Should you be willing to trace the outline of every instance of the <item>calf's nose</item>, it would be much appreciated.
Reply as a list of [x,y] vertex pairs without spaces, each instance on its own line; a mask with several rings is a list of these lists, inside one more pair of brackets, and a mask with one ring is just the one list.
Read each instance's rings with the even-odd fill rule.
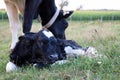
[[58,60],[58,55],[56,54],[52,54],[54,55],[50,55],[49,59],[50,57],[50,60],[54,61]]

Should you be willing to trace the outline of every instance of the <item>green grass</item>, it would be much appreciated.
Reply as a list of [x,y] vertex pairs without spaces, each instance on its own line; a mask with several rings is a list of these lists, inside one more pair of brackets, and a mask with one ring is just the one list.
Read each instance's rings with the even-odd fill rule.
[[80,21],[79,20],[83,21],[84,19],[84,21],[95,20],[120,20],[120,14],[119,16],[120,11],[98,11],[86,10],[83,10],[79,11],[75,11],[71,19],[74,20],[78,21],[76,20]]
[[[102,20],[100,21],[105,20],[120,20],[120,14],[119,16],[120,12],[120,11],[115,10],[117,11],[107,10],[103,10],[99,11],[95,10],[81,10],[79,11],[75,11],[72,16],[71,19],[74,21],[84,21],[82,20],[86,21],[97,20]],[[0,11],[0,19],[7,20],[5,19],[9,19],[8,18],[6,11]],[[20,19],[22,19],[22,16],[19,14]]]
[[[57,65],[52,67],[52,68],[40,70],[36,69],[31,66],[23,67],[18,71],[16,72],[6,73],[5,69],[6,65],[9,60],[9,53],[10,49],[9,49],[11,41],[11,33],[9,27],[8,21],[0,21],[0,80],[119,80],[120,78],[119,73],[120,75],[120,22],[118,21],[106,21],[102,22],[96,21],[90,21],[86,22],[82,21],[71,21],[69,22],[69,26],[66,31],[66,33],[67,39],[71,39],[76,41],[78,43],[84,47],[91,46],[95,47],[98,51],[99,54],[103,54],[107,56],[107,58],[97,59],[97,60],[80,57],[76,59],[70,59],[71,62],[64,65]],[[34,22],[32,30],[36,32],[42,28],[39,27],[41,27],[39,23],[35,22]],[[98,60],[102,62],[102,64],[97,64]]]

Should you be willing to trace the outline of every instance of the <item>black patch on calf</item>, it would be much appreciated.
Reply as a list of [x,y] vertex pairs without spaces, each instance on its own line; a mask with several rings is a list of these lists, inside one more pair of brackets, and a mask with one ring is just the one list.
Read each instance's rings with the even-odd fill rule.
[[13,50],[10,55],[10,61],[13,62],[19,66],[25,65],[25,64],[29,63],[30,58],[31,60],[32,54],[32,47],[34,42],[34,38],[35,34],[33,33],[27,33],[26,35],[22,36],[19,37],[19,41],[18,42]]

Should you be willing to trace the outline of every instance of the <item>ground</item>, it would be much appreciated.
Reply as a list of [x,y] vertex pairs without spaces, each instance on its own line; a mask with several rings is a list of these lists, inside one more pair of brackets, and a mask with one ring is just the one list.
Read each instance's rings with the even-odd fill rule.
[[[6,73],[5,69],[6,65],[9,60],[9,55],[11,39],[11,34],[8,21],[7,20],[5,21],[0,21],[0,80],[119,80],[120,78],[119,73],[120,75],[120,21],[103,21],[105,22],[97,21],[69,21],[69,26],[66,31],[66,33],[67,39],[71,39],[76,41],[78,43],[84,47],[91,46],[95,47],[98,51],[99,54],[103,54],[107,56],[107,58],[97,59],[98,60],[86,58],[80,56],[79,58],[75,59],[70,59],[71,62],[67,64],[63,65],[56,65],[48,69],[39,70],[34,68],[33,66],[29,66],[23,67],[18,71],[16,72]],[[40,30],[41,28],[40,24],[39,23],[35,21],[33,25],[32,31],[36,32]],[[99,62],[103,62],[101,64],[97,63]],[[20,32],[19,36],[21,34],[21,30]]]

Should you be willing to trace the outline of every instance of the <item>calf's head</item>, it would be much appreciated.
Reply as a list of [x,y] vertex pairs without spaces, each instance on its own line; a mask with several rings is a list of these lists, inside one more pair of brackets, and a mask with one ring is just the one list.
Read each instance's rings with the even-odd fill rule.
[[32,33],[26,34],[23,36],[19,37],[19,40],[17,44],[14,49],[10,55],[10,61],[17,65],[18,66],[20,66],[32,63],[38,63],[38,64],[42,62],[42,63],[51,64],[55,62],[57,59],[58,61],[59,54],[58,56],[58,51],[56,51],[57,49],[57,41],[56,39],[50,31],[44,30],[39,31],[41,32],[36,33]]
[[23,36],[21,36],[20,35],[19,40],[12,52],[11,51],[10,57],[10,61],[19,66],[20,66],[24,65],[28,63],[32,56],[32,48],[34,41],[35,37],[34,39],[35,34],[33,33],[29,33]]
[[[56,50],[57,48],[57,41],[53,34],[49,31],[47,30],[41,30],[38,34],[38,39],[40,43],[41,40],[42,44],[41,45],[43,53],[44,53],[45,59],[46,59],[48,63],[51,63],[49,64],[56,62],[54,61],[58,60],[58,54]],[[39,45],[40,45],[41,44],[39,44]]]

